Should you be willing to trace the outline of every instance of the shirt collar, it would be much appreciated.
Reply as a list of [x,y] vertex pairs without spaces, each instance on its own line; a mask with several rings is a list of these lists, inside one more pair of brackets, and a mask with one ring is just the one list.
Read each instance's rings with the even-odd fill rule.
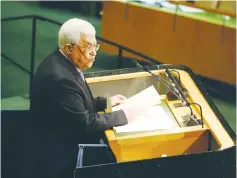
[[69,60],[77,70],[80,74],[81,70],[75,66],[75,65],[64,53],[60,48],[59,50],[65,58]]

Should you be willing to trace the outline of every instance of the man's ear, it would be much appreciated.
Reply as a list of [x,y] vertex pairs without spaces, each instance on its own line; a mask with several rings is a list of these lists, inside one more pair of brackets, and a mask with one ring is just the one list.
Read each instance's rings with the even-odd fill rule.
[[67,54],[71,54],[72,50],[72,45],[70,44],[66,44],[65,46],[65,50]]

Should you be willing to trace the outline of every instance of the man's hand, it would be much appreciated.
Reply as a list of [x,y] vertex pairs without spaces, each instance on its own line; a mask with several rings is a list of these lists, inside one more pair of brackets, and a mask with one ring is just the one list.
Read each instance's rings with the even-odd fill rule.
[[126,97],[122,95],[118,95],[120,94],[113,96],[110,98],[111,102],[111,105],[112,107],[120,104],[124,103],[124,102],[126,99]]

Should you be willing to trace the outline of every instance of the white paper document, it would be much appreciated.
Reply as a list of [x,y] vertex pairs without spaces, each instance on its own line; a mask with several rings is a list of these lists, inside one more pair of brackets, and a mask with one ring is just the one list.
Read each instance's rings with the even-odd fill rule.
[[173,127],[173,124],[169,117],[161,106],[157,105],[158,106],[150,106],[147,111],[147,112],[140,116],[136,116],[134,122],[127,124],[128,125],[114,127],[114,130],[118,133],[135,132],[142,131],[146,131],[161,130],[168,129]]
[[116,111],[121,109],[123,108],[140,107],[146,106],[151,106],[156,105],[161,103],[160,98],[160,96],[157,91],[154,87],[153,85],[152,85],[139,93],[127,99],[124,103],[119,105],[112,108],[112,111]]
[[143,131],[150,131],[154,130],[167,129],[173,127],[173,125],[169,117],[161,106],[157,105],[161,103],[160,96],[154,86],[151,86],[146,89],[135,95],[125,100],[124,104],[119,105],[112,108],[112,111],[116,111],[125,108],[133,108],[131,107],[137,108],[141,107],[144,108],[148,108],[141,114],[143,115],[137,115],[132,123],[126,124],[128,125],[114,127],[114,130],[118,133],[132,132]]

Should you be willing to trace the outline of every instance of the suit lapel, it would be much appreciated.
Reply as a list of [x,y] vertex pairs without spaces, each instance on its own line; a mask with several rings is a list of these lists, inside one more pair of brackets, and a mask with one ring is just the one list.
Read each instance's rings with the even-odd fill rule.
[[91,92],[86,83],[86,79],[84,83],[84,81],[78,71],[75,69],[75,71],[71,73],[73,74],[75,78],[82,87],[84,90],[88,95],[88,96],[92,97],[91,94],[92,96]]
[[63,55],[59,50],[58,51],[57,49],[58,53],[57,55],[61,58],[60,59],[65,67],[67,67],[69,71],[73,74],[75,78],[82,87],[89,97],[91,97],[91,98],[93,101],[94,104],[93,96],[89,87],[85,79],[85,83],[80,74],[72,63],[64,56]]
[[93,98],[92,92],[91,91],[86,80],[85,79],[85,84],[92,98]]
[[91,97],[93,101],[95,111],[97,112],[97,107],[93,96],[89,86],[86,80],[85,79],[85,83],[87,87]]

